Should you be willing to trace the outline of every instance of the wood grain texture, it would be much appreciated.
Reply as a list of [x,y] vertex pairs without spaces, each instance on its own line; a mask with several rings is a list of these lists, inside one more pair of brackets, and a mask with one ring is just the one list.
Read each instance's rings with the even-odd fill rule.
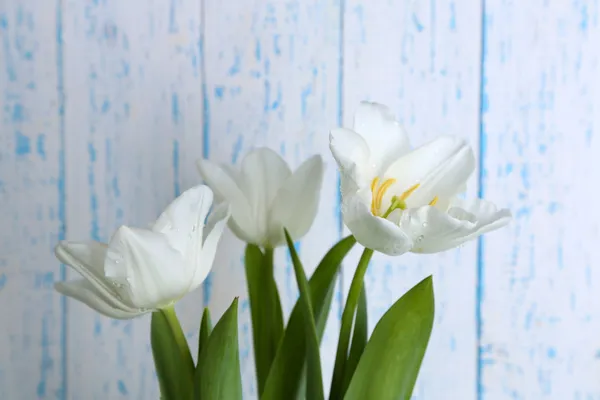
[[60,44],[58,35],[57,1],[25,1],[0,3],[0,271],[0,399],[63,398],[65,386],[64,375],[65,301],[54,293],[53,282],[61,279],[64,272],[52,254],[53,248],[64,233],[64,160],[62,148],[60,80]]
[[[479,61],[480,1],[404,1],[400,2],[347,0],[344,14],[344,123],[351,127],[354,111],[361,100],[370,100],[389,105],[407,130],[413,145],[420,145],[444,133],[466,138],[475,148],[478,142]],[[433,274],[436,300],[436,319],[430,344],[414,393],[414,399],[475,399],[476,359],[475,311],[476,297],[476,243],[472,242],[461,248],[435,255],[405,255],[397,258],[375,254],[366,276],[370,331],[381,316],[401,295],[427,275]],[[356,250],[353,259],[345,264],[344,285],[347,291],[358,259]],[[475,175],[470,182],[469,196],[476,195],[477,183]]]
[[484,20],[484,47],[482,117],[483,195],[511,207],[516,219],[510,227],[484,239],[481,263],[482,272],[481,381],[479,392],[483,399],[600,399],[600,312],[598,294],[600,275],[595,269],[600,261],[599,237],[600,211],[590,201],[598,195],[600,144],[598,140],[600,87],[598,79],[600,55],[597,1],[553,2],[540,1],[522,2],[488,0]]
[[[200,8],[197,2],[137,1],[67,2],[64,10],[65,34],[69,39],[65,54],[66,126],[68,239],[91,239],[106,242],[119,224],[147,227],[174,197],[193,183],[193,166],[187,154],[201,153],[201,87],[199,66]],[[158,398],[158,390],[149,343],[149,316],[127,321],[116,321],[102,317],[78,302],[69,302],[68,378],[70,398],[87,399]],[[196,307],[190,307],[194,295],[179,307],[196,317],[191,330],[197,330],[201,311],[199,293],[195,293]],[[69,273],[69,278],[76,278],[76,273]]]
[[[299,243],[300,256],[309,275],[329,247],[339,238],[337,210],[337,184],[335,166],[328,153],[328,129],[338,123],[339,44],[340,36],[339,4],[332,1],[265,1],[225,3],[217,0],[206,0],[204,49],[206,66],[207,154],[211,160],[238,165],[245,153],[254,147],[267,145],[282,154],[293,168],[315,153],[323,154],[327,164],[319,213],[310,233]],[[240,296],[240,344],[245,398],[256,398],[251,331],[242,257],[244,245],[228,232],[223,239],[215,263],[212,284],[204,288],[205,299],[216,315],[220,315],[235,296]],[[287,251],[279,248],[276,252],[276,274],[286,316],[290,312],[298,292]],[[336,337],[335,333],[336,317],[332,319],[323,341],[324,370],[331,372]]]

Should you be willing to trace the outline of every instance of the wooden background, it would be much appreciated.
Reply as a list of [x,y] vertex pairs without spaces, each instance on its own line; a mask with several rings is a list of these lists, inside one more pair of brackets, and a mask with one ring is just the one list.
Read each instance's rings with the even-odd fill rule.
[[[0,399],[156,399],[158,395],[148,338],[148,316],[131,321],[113,321],[53,292],[53,282],[76,277],[53,258],[52,249],[60,238],[106,240],[119,224],[145,226],[180,192],[200,181],[193,162],[200,157],[235,163],[253,146],[269,145],[295,166],[314,153],[323,153],[327,167],[319,215],[310,233],[299,245],[308,271],[341,235],[336,170],[327,146],[329,128],[349,122],[359,101],[369,99],[391,105],[417,145],[442,133],[467,137],[478,155],[479,168],[468,189],[514,211],[513,224],[480,240],[435,256],[375,257],[366,277],[371,325],[408,288],[428,274],[434,273],[437,314],[432,340],[413,398],[433,400],[552,399],[600,399],[600,274],[599,207],[600,159],[600,37],[598,0],[168,0],[0,0]],[[209,282],[177,306],[193,346],[203,304],[219,317],[234,296],[240,296],[240,339],[245,398],[255,398],[248,304],[242,266],[242,244],[227,232]],[[354,253],[346,264],[323,344],[324,370],[331,373],[342,299],[358,257]],[[298,293],[287,254],[279,249],[277,275],[287,313]]]

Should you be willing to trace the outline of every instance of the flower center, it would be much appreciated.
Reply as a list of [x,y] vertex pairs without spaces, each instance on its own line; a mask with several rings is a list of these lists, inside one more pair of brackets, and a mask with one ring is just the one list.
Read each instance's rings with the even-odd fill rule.
[[[403,210],[407,208],[405,200],[421,185],[419,183],[415,184],[405,191],[399,196],[393,196],[391,199],[391,203],[383,215],[380,215],[380,211],[382,204],[383,197],[388,190],[397,180],[393,178],[389,178],[385,180],[380,185],[380,181],[379,177],[375,177],[371,183],[372,200],[371,203],[371,211],[374,216],[380,216],[383,218],[387,218],[394,210],[399,209]],[[435,196],[428,205],[433,207],[439,200],[438,196]]]
[[371,206],[371,211],[373,215],[378,216],[379,208],[380,210],[383,197],[391,185],[392,186],[397,180],[392,178],[386,179],[380,186],[379,181],[380,181],[379,177],[375,177],[371,184],[372,199]]
[[[393,178],[389,178],[383,181],[383,183],[379,184],[379,177],[375,177],[371,184],[372,199],[371,206],[371,211],[373,215],[380,216],[379,210],[381,209],[382,201],[385,194],[388,190],[397,180]],[[387,211],[383,214],[383,218],[387,218],[391,212],[398,208],[402,209],[406,208],[405,200],[419,187],[419,184],[415,184],[405,191],[399,196],[393,196],[392,201]]]

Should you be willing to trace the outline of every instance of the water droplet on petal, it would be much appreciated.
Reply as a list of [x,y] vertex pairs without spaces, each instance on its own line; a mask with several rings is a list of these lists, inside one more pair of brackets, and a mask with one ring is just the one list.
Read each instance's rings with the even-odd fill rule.
[[420,242],[424,239],[424,235],[421,235],[417,237],[416,241],[419,242]]
[[196,224],[195,226],[194,224],[192,227],[192,232],[195,232],[197,228]]
[[428,224],[427,222],[423,222],[422,226],[424,227],[422,228],[427,228]]

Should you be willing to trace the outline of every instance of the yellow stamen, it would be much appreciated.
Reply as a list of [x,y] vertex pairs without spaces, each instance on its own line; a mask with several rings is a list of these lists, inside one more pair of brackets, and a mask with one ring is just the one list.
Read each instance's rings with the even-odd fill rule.
[[438,196],[435,196],[431,201],[429,204],[431,206],[435,206],[433,205],[437,204],[438,200],[439,200]]
[[374,192],[379,182],[379,177],[375,177],[372,181],[371,186],[371,190],[374,194]]
[[396,181],[395,179],[391,178],[389,179],[388,179],[379,187],[377,195],[376,205],[376,209],[379,210],[381,207],[381,205],[383,197],[391,185],[393,185]]
[[378,176],[372,180],[371,185],[372,198],[371,207],[371,211],[373,215],[378,215],[378,212],[381,206],[382,201],[383,197],[389,188],[390,186],[394,184],[396,180],[392,178],[385,180],[380,186],[379,184],[380,180]]
[[376,195],[377,195],[376,191],[379,180],[379,177],[375,177],[372,181],[371,186],[372,198],[371,207],[371,211],[373,215],[377,215],[376,212],[377,211],[375,207],[376,201]]
[[404,192],[402,194],[399,198],[399,200],[404,201],[421,185],[418,183],[417,183]]

